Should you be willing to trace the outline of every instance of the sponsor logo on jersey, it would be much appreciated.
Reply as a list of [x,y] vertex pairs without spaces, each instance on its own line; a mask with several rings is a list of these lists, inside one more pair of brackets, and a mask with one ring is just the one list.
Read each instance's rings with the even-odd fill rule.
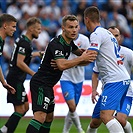
[[94,47],[98,47],[98,44],[96,43],[91,43],[91,46]]
[[19,47],[19,52],[24,53],[25,53],[25,48],[21,47]]
[[57,50],[55,50],[55,55],[58,56],[64,56],[63,51]]

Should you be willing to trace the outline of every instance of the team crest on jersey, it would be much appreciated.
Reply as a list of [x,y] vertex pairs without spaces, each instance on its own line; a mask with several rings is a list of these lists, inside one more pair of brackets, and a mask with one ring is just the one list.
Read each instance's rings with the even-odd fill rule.
[[58,56],[64,56],[63,51],[57,50],[55,50],[55,55]]
[[96,43],[91,43],[91,46],[94,47],[98,47],[98,44]]
[[124,55],[120,55],[120,56],[117,61],[118,66],[119,65],[123,65],[123,63],[125,56]]
[[19,47],[19,52],[24,53],[25,53],[25,48],[21,47]]
[[81,48],[81,42],[78,42],[77,46],[80,48]]
[[124,61],[125,56],[124,55],[120,55],[121,60]]

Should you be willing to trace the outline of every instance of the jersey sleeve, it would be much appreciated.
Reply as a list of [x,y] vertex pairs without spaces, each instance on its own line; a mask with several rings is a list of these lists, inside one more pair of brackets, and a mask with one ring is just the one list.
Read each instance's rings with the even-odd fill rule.
[[72,48],[72,51],[74,51],[78,49],[78,48],[72,40],[71,44]]
[[101,44],[102,40],[101,42],[102,37],[100,36],[101,35],[95,32],[93,32],[90,36],[90,45],[89,50],[94,50],[98,52],[102,43]]
[[64,50],[61,44],[60,46],[58,43],[53,43],[55,44],[51,45],[50,46],[52,53],[53,56],[55,60],[61,58],[65,58],[65,55]]

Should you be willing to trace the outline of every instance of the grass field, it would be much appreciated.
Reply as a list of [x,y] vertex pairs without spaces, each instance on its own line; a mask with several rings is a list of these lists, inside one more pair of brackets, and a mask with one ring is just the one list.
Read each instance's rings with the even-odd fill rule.
[[[64,124],[64,119],[63,117],[61,118],[55,118],[53,122],[51,128],[51,132],[49,133],[62,133],[62,129]],[[25,133],[26,129],[26,128],[28,124],[31,119],[32,118],[22,118],[15,132],[16,133]],[[90,121],[90,118],[81,118],[81,121],[83,129],[86,130],[88,125]],[[98,131],[98,133],[108,133],[108,131],[103,123],[99,128]],[[4,125],[7,120],[7,118],[0,118],[0,126],[1,128],[3,124]],[[70,131],[70,133],[77,133],[77,131],[75,127],[73,125]],[[132,127],[133,125],[133,120],[132,120],[133,118],[129,118],[129,122],[130,120]]]

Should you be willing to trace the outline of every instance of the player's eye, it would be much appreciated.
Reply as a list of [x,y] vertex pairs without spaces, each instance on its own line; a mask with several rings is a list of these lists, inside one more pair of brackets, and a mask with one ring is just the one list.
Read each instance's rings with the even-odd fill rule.
[[115,37],[118,37],[120,35],[116,34]]

